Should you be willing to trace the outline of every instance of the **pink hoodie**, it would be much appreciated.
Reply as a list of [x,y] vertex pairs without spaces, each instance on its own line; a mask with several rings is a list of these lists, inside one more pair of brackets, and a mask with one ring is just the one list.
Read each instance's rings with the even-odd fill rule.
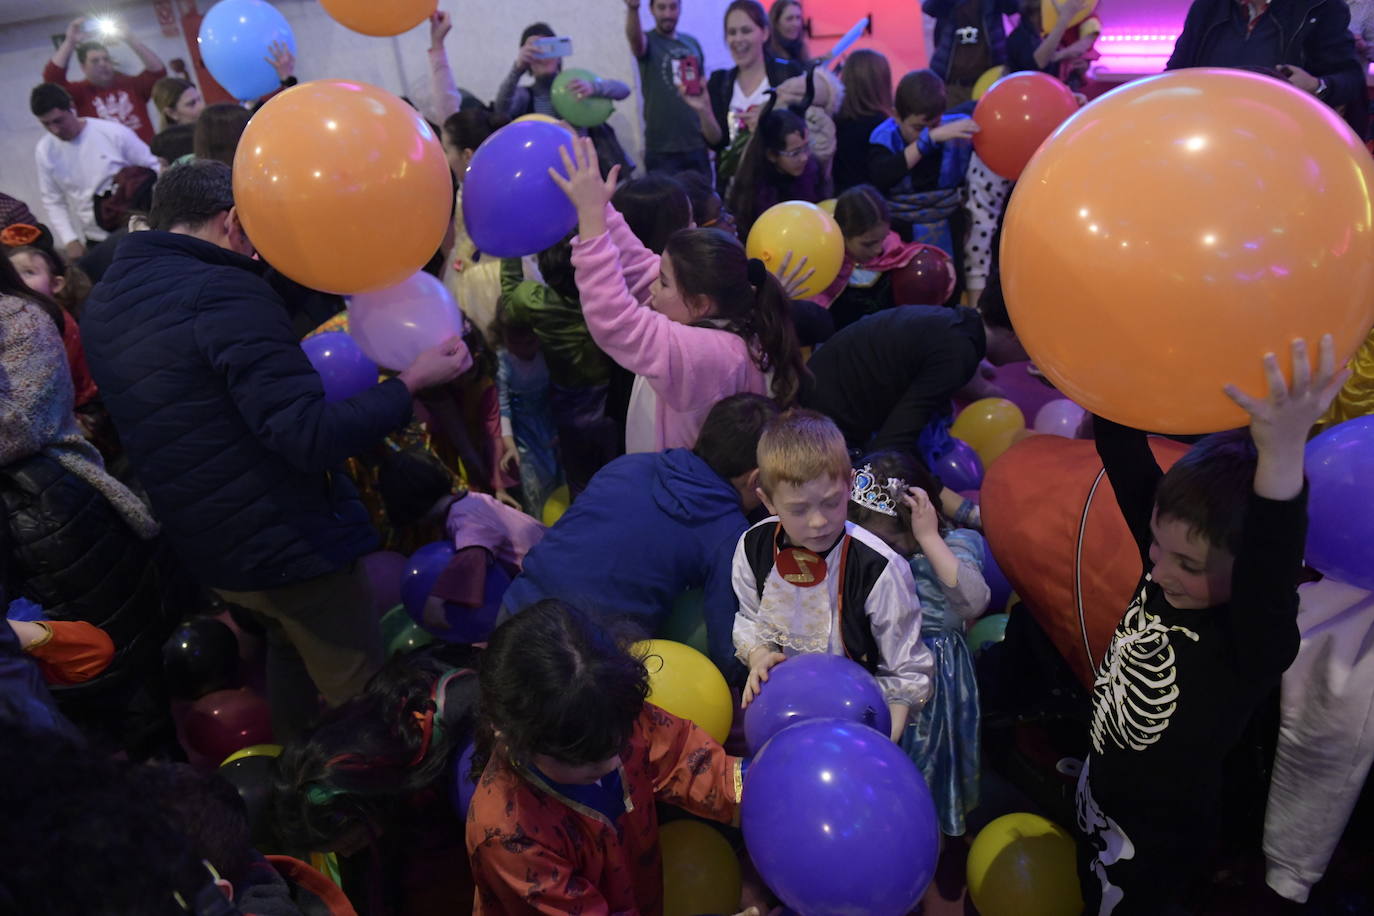
[[[721,399],[740,392],[770,395],[770,381],[754,362],[744,339],[730,331],[679,324],[649,307],[651,286],[659,271],[660,258],[644,247],[615,209],[607,205],[607,232],[592,239],[573,238],[572,259],[586,323],[597,345],[618,364],[637,375],[626,438],[630,451],[660,450],[677,447],[692,448],[708,411]],[[652,430],[640,427],[652,415]]]

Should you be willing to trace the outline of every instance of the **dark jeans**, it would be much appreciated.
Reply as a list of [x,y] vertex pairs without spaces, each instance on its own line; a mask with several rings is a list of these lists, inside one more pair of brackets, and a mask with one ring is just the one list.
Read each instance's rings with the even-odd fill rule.
[[553,386],[552,409],[558,432],[560,461],[572,497],[581,492],[595,473],[618,454],[617,444],[623,437],[616,422],[607,415],[607,385],[576,389]]
[[665,152],[645,151],[645,167],[647,173],[664,173],[673,174],[684,171],[697,171],[709,180],[714,180],[708,152],[704,147],[696,150],[683,152]]

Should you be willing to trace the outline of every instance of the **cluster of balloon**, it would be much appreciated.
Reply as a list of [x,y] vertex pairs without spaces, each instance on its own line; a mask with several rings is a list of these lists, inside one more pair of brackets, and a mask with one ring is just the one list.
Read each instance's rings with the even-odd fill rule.
[[892,722],[889,710],[877,681],[866,669],[845,657],[826,654],[810,654],[793,657],[769,671],[769,679],[744,714],[745,738],[751,753],[758,753],[771,738],[786,727],[811,719],[839,719],[867,726],[884,735],[890,734]]
[[[1310,491],[1308,509],[1309,521],[1306,562],[1329,578],[1365,589],[1374,589],[1374,512],[1367,511],[1374,506],[1374,417],[1366,416],[1346,421],[1323,432],[1308,443],[1305,462]],[[1363,505],[1365,510],[1350,511]]]
[[424,271],[417,271],[399,283],[382,289],[358,293],[349,298],[348,309],[349,333],[363,354],[380,366],[397,371],[406,370],[421,352],[451,337],[463,335],[463,315],[452,293],[439,279]]
[[729,733],[733,717],[733,702],[729,688],[719,670],[705,655],[686,645],[663,639],[652,639],[637,643],[631,648],[635,655],[643,659],[648,670],[650,689],[648,700],[668,712],[691,721],[709,733],[717,742],[724,743]]
[[401,599],[406,611],[415,623],[445,642],[467,644],[485,641],[490,635],[499,613],[502,599],[512,578],[490,554],[485,552],[485,573],[480,605],[472,606],[443,602],[443,622],[435,621],[426,616],[425,607],[441,576],[457,552],[451,541],[437,541],[420,548],[411,555],[401,582]]
[[1016,434],[1026,429],[1025,416],[1017,405],[1005,398],[984,398],[970,404],[958,414],[950,429],[951,435],[967,443],[977,452],[984,468],[988,467],[1016,441]]
[[656,635],[660,638],[684,644],[704,654],[708,653],[708,640],[704,616],[704,592],[700,589],[691,589],[681,595],[674,603],[660,631]]
[[342,25],[361,34],[382,37],[398,35],[424,22],[437,9],[437,0],[386,0],[382,3],[375,0],[321,0],[321,6],[328,15]]
[[1066,831],[1045,818],[1030,813],[1015,813],[996,818],[980,831],[970,849],[967,864],[967,884],[972,902],[982,916],[1077,916],[1084,907],[1076,864],[1075,841]]
[[548,174],[550,169],[562,174],[566,173],[559,150],[571,147],[572,137],[564,127],[541,120],[519,120],[493,133],[475,151],[463,184],[462,212],[465,225],[477,249],[493,257],[521,257],[543,251],[567,235],[578,222],[574,205]]
[[388,659],[397,654],[409,652],[435,642],[434,636],[427,631],[412,619],[404,606],[398,603],[381,617],[379,624],[385,654]]
[[439,141],[421,115],[395,95],[365,83],[345,80],[321,80],[298,85],[270,99],[251,119],[240,140],[232,168],[235,200],[246,232],[263,259],[295,281],[314,289],[346,296],[393,286],[411,277],[436,253],[448,227],[452,203],[451,173]]
[[838,275],[844,259],[844,242],[843,235],[834,217],[815,204],[801,201],[789,201],[771,206],[757,219],[748,236],[745,249],[749,257],[761,260],[770,272],[778,276],[789,253],[788,271],[794,270],[803,258],[807,261],[804,273],[815,270],[810,279],[795,292],[795,298],[805,299],[827,289]]
[[253,847],[260,851],[271,852],[276,851],[277,843],[272,825],[272,795],[277,759],[284,749],[278,744],[258,744],[242,748],[229,756],[219,766],[218,775],[233,785],[245,804]]
[[939,845],[936,813],[928,788],[913,761],[889,737],[867,726],[843,720],[813,718],[779,731],[755,758],[746,775],[740,820],[747,849],[764,882],[791,908],[804,916],[837,916],[859,912],[873,916],[900,916],[913,911],[934,875]]
[[363,352],[353,338],[341,331],[328,331],[307,338],[300,344],[311,364],[320,375],[327,403],[341,401],[367,390],[378,382],[378,365]]
[[207,11],[201,22],[197,39],[201,56],[210,75],[235,98],[244,101],[257,99],[279,89],[281,79],[270,62],[272,43],[282,43],[294,54],[296,50],[294,35],[285,17],[272,5],[264,0],[221,0]]
[[731,914],[736,911],[742,889],[742,877],[739,862],[730,844],[717,829],[704,822],[682,818],[665,824],[660,828],[659,837],[663,864],[664,916],[694,916],[705,913]]
[[[1360,139],[1323,103],[1277,79],[1236,70],[1192,69],[1170,72],[1121,87],[1092,102],[1056,131],[1027,167],[1009,201],[1002,242],[1002,279],[1010,314],[1022,345],[1059,391],[1091,412],[1133,427],[1172,434],[1204,433],[1243,426],[1248,416],[1222,392],[1227,383],[1259,395],[1267,390],[1261,358],[1273,352],[1290,372],[1290,341],[1305,337],[1313,348],[1324,333],[1332,333],[1341,363],[1352,354],[1374,321],[1374,163]],[[1104,184],[1093,175],[1127,175],[1129,180]]]
[[984,473],[984,467],[981,459],[977,453],[968,443],[956,438],[950,448],[937,457],[931,469],[945,487],[961,492],[978,490],[981,485]]
[[1078,103],[1068,86],[1045,72],[1017,72],[999,80],[978,100],[972,118],[981,128],[973,137],[973,148],[991,171],[1009,180],[1017,180],[1040,147],[1052,133],[1078,110]]
[[957,278],[952,258],[942,249],[936,246],[921,244],[908,264],[891,272],[892,294],[895,305],[940,305],[948,301],[955,289]]
[[248,687],[211,692],[197,699],[187,711],[181,723],[182,738],[188,752],[210,761],[221,761],[237,750],[252,745],[271,743],[273,739],[269,707],[264,699]]
[[578,98],[569,86],[572,81],[581,81],[593,85],[597,79],[596,75],[584,69],[570,68],[561,72],[554,80],[551,87],[551,101],[555,110],[563,120],[576,127],[593,127],[604,123],[611,115],[613,108],[612,100],[602,97]]
[[212,617],[197,617],[179,625],[162,647],[162,656],[165,681],[172,696],[180,699],[195,700],[212,692],[224,690],[238,683],[239,645],[231,627]]

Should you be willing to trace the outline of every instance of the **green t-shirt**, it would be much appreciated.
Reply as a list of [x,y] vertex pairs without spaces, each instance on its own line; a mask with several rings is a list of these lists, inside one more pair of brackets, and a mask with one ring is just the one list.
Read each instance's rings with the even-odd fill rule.
[[644,98],[645,142],[647,151],[657,153],[689,152],[705,147],[698,116],[681,98],[678,91],[678,71],[682,58],[696,57],[704,88],[705,80],[704,56],[698,41],[689,35],[679,32],[672,38],[666,37],[655,28],[646,32],[646,51],[639,59],[641,85]]

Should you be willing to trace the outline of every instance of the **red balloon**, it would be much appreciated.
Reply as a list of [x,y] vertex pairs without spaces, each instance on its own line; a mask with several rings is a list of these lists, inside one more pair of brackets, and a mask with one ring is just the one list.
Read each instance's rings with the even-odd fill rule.
[[956,283],[956,274],[952,258],[942,249],[933,245],[921,245],[908,264],[891,272],[892,297],[895,305],[940,305],[945,303],[953,293]]
[[182,723],[182,730],[187,750],[216,762],[222,761],[237,750],[251,745],[272,743],[273,739],[268,703],[260,696],[249,688],[215,691],[197,700],[188,710]]
[[981,130],[972,137],[975,152],[994,173],[1015,181],[1044,141],[1066,120],[1078,110],[1078,103],[1068,86],[1048,74],[1034,71],[1013,74],[995,83],[978,102],[972,117]]

